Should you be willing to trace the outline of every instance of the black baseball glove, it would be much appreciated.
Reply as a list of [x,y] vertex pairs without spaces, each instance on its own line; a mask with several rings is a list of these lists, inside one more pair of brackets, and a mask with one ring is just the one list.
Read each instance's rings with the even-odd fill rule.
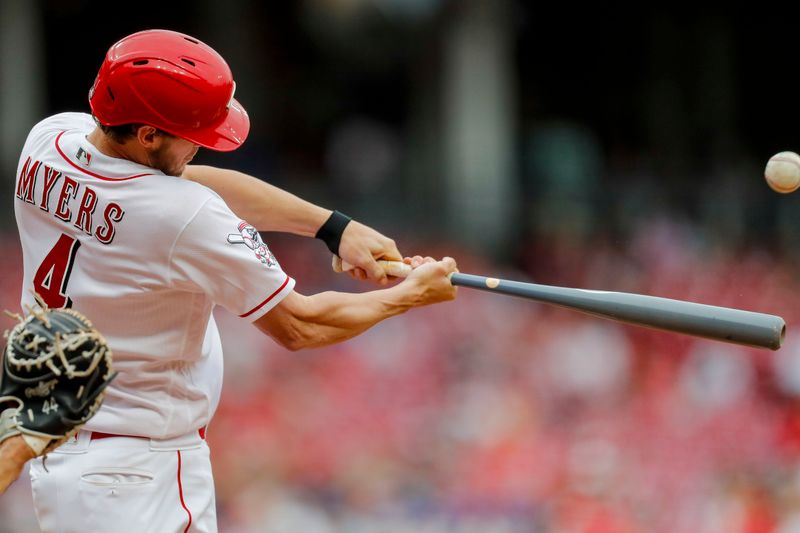
[[7,344],[4,354],[0,379],[0,442],[15,435],[21,435],[37,456],[45,454],[60,445],[79,430],[94,414],[101,405],[105,389],[116,374],[112,370],[112,354],[103,337],[81,313],[71,309],[44,309],[33,310],[10,331],[6,331]]

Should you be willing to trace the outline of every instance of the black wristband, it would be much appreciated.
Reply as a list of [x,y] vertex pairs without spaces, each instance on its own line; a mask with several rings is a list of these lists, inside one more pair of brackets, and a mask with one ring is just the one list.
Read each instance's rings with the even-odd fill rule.
[[351,218],[338,211],[334,210],[326,222],[320,227],[315,236],[315,238],[322,240],[333,254],[339,256],[339,248],[342,235]]

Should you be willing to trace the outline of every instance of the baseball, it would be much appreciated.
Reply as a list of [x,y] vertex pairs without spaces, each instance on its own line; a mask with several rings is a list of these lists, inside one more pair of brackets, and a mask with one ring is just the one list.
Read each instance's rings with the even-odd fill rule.
[[774,155],[769,160],[765,169],[765,178],[769,186],[775,191],[779,193],[791,193],[800,187],[800,156],[796,153],[789,151],[785,151]]

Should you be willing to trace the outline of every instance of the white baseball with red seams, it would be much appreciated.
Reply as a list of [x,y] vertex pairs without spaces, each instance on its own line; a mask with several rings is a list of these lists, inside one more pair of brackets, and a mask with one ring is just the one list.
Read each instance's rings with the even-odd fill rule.
[[[47,473],[38,460],[31,466],[39,520],[49,512],[73,512],[75,520],[57,527],[80,527],[82,513],[115,513],[114,499],[87,508],[98,488],[116,484],[118,491],[155,491],[157,508],[147,513],[163,511],[164,531],[180,529],[190,520],[194,532],[213,522],[213,483],[181,483],[181,475],[212,479],[207,448],[198,431],[208,425],[218,404],[222,383],[222,343],[211,310],[216,303],[252,323],[289,295],[295,285],[253,230],[255,243],[229,242],[228,235],[241,233],[241,221],[215,192],[197,183],[101,153],[86,138],[96,126],[90,114],[62,113],[41,121],[31,131],[24,146],[17,171],[14,203],[24,260],[22,306],[35,304],[31,290],[39,292],[51,307],[72,306],[89,316],[114,352],[114,368],[120,373],[108,388],[104,404],[78,439],[80,446],[65,446],[52,454]],[[89,434],[136,436],[143,444],[143,456],[130,455],[131,439],[93,440]],[[56,476],[74,480],[75,493],[66,495],[52,479]],[[192,501],[211,511],[192,515]],[[128,446],[115,456],[115,446]],[[187,472],[187,467],[208,471]]]
[[790,193],[796,190],[800,187],[800,156],[796,153],[789,151],[785,151],[774,155],[769,160],[766,166],[764,175],[768,184],[774,191],[785,194]]

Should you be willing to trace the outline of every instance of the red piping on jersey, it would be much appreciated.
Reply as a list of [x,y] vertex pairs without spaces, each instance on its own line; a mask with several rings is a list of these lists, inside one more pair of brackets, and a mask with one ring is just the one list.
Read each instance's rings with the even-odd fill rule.
[[183,494],[181,476],[181,467],[182,463],[181,454],[180,450],[177,451],[178,461],[177,478],[179,491],[180,501],[183,508],[188,514],[189,520],[187,525],[184,531],[184,533],[188,532],[192,523],[192,515],[187,506],[186,505]]
[[59,144],[60,139],[66,130],[58,134],[55,140],[55,145],[56,149],[63,159],[73,167],[78,170],[86,174],[99,179],[107,181],[123,181],[141,177],[151,175],[150,173],[146,173],[120,178],[112,178],[100,175],[85,169],[81,167],[68,158],[62,150]]
[[265,305],[285,288],[289,281],[289,276],[287,275],[285,280],[282,285],[267,298],[252,309],[246,313],[238,316],[244,318],[250,315]]

